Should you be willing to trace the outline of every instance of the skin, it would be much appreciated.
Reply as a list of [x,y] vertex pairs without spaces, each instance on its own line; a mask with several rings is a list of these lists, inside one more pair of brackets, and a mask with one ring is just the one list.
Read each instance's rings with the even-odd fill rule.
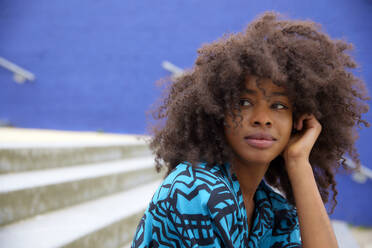
[[[321,125],[314,116],[309,114],[303,115],[297,120],[293,121],[293,108],[286,94],[284,88],[276,85],[269,78],[259,78],[253,75],[247,75],[245,83],[246,91],[242,92],[240,102],[242,121],[240,125],[236,128],[231,114],[226,113],[225,118],[227,125],[225,129],[225,136],[235,155],[231,164],[240,184],[247,213],[249,229],[252,225],[252,215],[254,208],[254,195],[269,166],[270,162],[281,154],[285,161],[285,165],[293,190],[300,226],[303,247],[338,247],[335,236],[315,181],[309,159],[310,152],[321,131]],[[259,132],[268,133],[275,138],[273,145],[268,148],[257,148],[247,143],[244,137]],[[297,130],[297,134],[291,134],[293,128]]]

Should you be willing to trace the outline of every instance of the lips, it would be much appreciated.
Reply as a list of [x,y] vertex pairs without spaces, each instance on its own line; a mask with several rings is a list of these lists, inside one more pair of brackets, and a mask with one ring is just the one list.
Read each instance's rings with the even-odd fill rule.
[[244,139],[248,144],[249,145],[255,148],[261,149],[265,149],[270,147],[275,143],[276,139],[272,135],[265,133],[256,133],[254,134],[249,135],[245,137],[244,138]]

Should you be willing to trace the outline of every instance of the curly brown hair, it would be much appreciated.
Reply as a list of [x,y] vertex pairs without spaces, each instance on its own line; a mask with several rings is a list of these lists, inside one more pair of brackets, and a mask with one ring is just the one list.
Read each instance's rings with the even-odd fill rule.
[[[358,136],[355,128],[361,124],[368,127],[369,123],[360,116],[369,110],[366,102],[369,98],[364,82],[349,70],[358,66],[348,52],[353,48],[351,44],[341,40],[332,40],[326,33],[322,32],[320,25],[311,21],[295,20],[286,20],[275,12],[265,12],[248,25],[244,32],[224,35],[220,40],[204,45],[198,50],[198,56],[193,67],[179,77],[169,80],[170,84],[167,88],[159,106],[153,112],[153,118],[158,122],[151,130],[153,136],[149,145],[156,157],[156,167],[158,171],[165,165],[169,172],[180,163],[186,161],[194,165],[205,161],[208,165],[223,164],[232,160],[233,153],[225,138],[224,129],[226,111],[237,112],[237,116],[233,113],[234,123],[239,125],[241,120],[239,104],[239,98],[243,89],[246,75],[250,74],[271,79],[276,84],[285,88],[293,107],[293,116],[294,120],[304,113],[314,114],[322,126],[322,131],[310,155],[310,160],[318,187],[324,203],[328,202],[330,187],[333,192],[333,210],[337,203],[336,198],[337,193],[335,177],[336,169],[341,166],[345,167],[344,154],[348,155],[359,164],[359,157],[354,144]],[[289,179],[285,169],[283,157],[279,156],[271,162],[264,179],[272,186],[277,188],[285,194],[289,202],[294,204],[294,199]]]

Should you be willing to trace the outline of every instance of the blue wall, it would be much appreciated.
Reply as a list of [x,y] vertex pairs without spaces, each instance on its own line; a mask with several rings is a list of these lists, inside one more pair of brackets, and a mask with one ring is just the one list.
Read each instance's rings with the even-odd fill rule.
[[[156,80],[170,74],[161,67],[162,60],[168,60],[183,68],[191,67],[196,57],[196,50],[205,42],[209,42],[221,37],[223,33],[240,31],[257,15],[266,10],[276,10],[285,14],[292,18],[311,19],[322,24],[325,30],[334,38],[344,38],[356,46],[354,55],[362,67],[355,72],[362,77],[371,89],[372,75],[372,15],[372,2],[368,0],[321,0],[305,1],[291,0],[233,1],[223,0],[219,1],[173,0],[144,1],[100,0],[61,1],[39,0],[29,1],[13,0],[0,2],[0,56],[5,58],[33,72],[36,76],[36,82],[21,85],[14,83],[10,72],[0,67],[0,120],[7,121],[16,126],[24,127],[76,130],[101,130],[109,132],[133,133],[140,134],[146,132],[146,123],[145,112],[159,95],[160,91],[154,84]],[[372,154],[369,147],[369,142],[372,138],[372,130],[361,130],[361,138],[358,143],[362,162],[372,168]],[[366,217],[358,217],[352,222],[372,224],[372,214]],[[370,202],[363,201],[359,207],[367,209],[371,207]],[[340,199],[350,200],[348,195],[340,194]],[[372,113],[364,117],[372,123]],[[346,218],[343,210],[340,218]]]

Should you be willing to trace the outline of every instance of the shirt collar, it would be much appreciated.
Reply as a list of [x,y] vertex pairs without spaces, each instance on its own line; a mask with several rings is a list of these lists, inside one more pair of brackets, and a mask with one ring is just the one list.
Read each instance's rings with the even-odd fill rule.
[[[269,195],[269,191],[268,187],[263,179],[259,185],[257,189],[254,197],[255,205],[255,209],[253,214],[253,218],[251,232],[249,235],[249,243],[257,243],[266,235],[268,231],[272,230],[273,226],[274,215],[273,208]],[[246,225],[248,226],[246,211],[244,204],[243,197],[241,191],[239,182],[234,172],[232,172],[230,164],[226,162],[225,166],[226,172],[228,179],[232,185],[234,190],[238,197],[239,201],[239,205],[245,217]]]

